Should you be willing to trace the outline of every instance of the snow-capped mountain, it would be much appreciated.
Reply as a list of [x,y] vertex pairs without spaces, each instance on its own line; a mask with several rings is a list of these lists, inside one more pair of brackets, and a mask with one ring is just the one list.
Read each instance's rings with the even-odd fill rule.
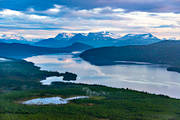
[[106,38],[110,37],[111,38],[119,38],[121,37],[117,34],[116,34],[109,32],[104,32],[106,31],[102,32],[97,32],[83,33],[59,33],[55,38],[55,39],[60,40],[64,39],[69,40],[73,37],[77,35],[78,34],[80,34],[85,37],[92,37],[96,40],[103,38],[102,37]]
[[[91,37],[95,40],[101,40],[102,38],[105,39],[113,38],[113,39],[117,38],[117,34],[111,33],[112,32],[108,32],[102,31],[104,32],[91,32],[86,36]],[[118,38],[120,37],[119,35]]]
[[102,31],[104,32],[100,32],[94,33],[94,34],[100,37],[111,38],[116,39],[121,37],[120,34],[108,32],[106,31]]
[[56,37],[52,38],[44,39],[35,43],[34,45],[38,46],[49,47],[57,48],[61,47],[65,47],[73,44],[70,42],[70,39],[76,35],[76,33],[59,33]]
[[16,34],[2,34],[1,36],[0,34],[0,39],[4,39],[8,40],[8,39],[21,40],[26,40],[23,36]]
[[112,46],[115,42],[117,40],[113,38],[113,35],[115,34],[108,32],[91,32],[86,35],[86,36],[81,33],[76,35],[73,37],[72,36],[71,42],[79,42],[83,43],[96,47]]
[[160,40],[158,38],[154,36],[150,33],[146,33],[148,34],[128,34],[120,38],[122,40],[132,40],[136,39],[137,41],[137,39],[140,40]]
[[77,34],[75,33],[59,33],[55,38],[56,40],[60,40],[63,39],[68,40],[75,36]]
[[119,39],[117,43],[116,42],[116,46],[120,46],[131,45],[143,45],[155,43],[160,41],[161,40],[150,33],[146,33],[148,34],[128,34],[120,38]]
[[35,45],[47,47],[63,47],[68,46],[74,43],[78,42],[90,45],[90,46],[97,47],[113,46],[117,46],[134,45],[142,45],[154,43],[159,41],[161,40],[149,33],[147,34],[128,34],[122,37],[121,38],[119,34],[117,34],[109,32],[92,32],[88,33],[62,33],[58,34],[55,38],[51,38],[39,41]]
[[104,35],[102,36],[106,37],[110,37],[114,39],[117,39],[121,37],[122,36],[118,33],[105,32],[104,31]]
[[0,37],[0,42],[5,43],[17,43],[28,44],[32,44],[32,41],[30,41],[26,40],[23,36],[16,34],[1,34]]
[[117,34],[109,32],[93,32],[95,33],[90,32],[88,35],[84,36],[82,34],[76,35],[69,41],[73,41],[80,42],[96,47],[100,47],[111,46],[117,46],[134,45],[142,45],[149,44],[157,42],[161,41],[160,40],[160,39],[154,36],[150,33],[144,34],[128,34],[122,37],[121,38],[119,34]]
[[35,44],[35,45],[39,46],[48,47],[63,47],[68,46],[74,43],[78,42],[86,44],[93,46],[98,47],[113,45],[114,41],[116,41],[117,40],[113,38],[114,36],[114,34],[109,32],[92,32],[88,33],[62,33],[58,34],[55,38],[51,38],[43,40],[40,41]]

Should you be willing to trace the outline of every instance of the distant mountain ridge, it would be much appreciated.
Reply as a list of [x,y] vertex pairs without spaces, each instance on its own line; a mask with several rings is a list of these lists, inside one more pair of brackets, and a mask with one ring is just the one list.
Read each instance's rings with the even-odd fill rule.
[[128,34],[120,38],[122,40],[128,40],[134,38],[134,39],[143,40],[157,40],[158,38],[154,36],[150,33],[146,33],[148,34]]
[[5,43],[20,43],[27,44],[31,44],[34,42],[30,41],[29,41],[22,36],[17,34],[4,34],[0,35],[0,42]]
[[59,34],[54,38],[45,39],[35,43],[35,45],[39,46],[48,47],[63,47],[68,46],[76,42],[78,42],[90,45],[91,46],[98,47],[105,46],[109,46],[113,45],[112,42],[113,41],[116,39],[112,38],[113,34],[109,32],[96,32],[94,33],[87,33],[89,34],[83,33],[61,33]]
[[2,34],[1,36],[0,34],[0,39],[11,39],[22,40],[26,40],[23,36],[16,34]]
[[75,43],[70,46],[62,48],[52,48],[42,47],[34,46],[26,44],[14,43],[0,43],[0,56],[3,57],[13,58],[20,59],[33,56],[40,55],[48,54],[61,53],[67,53],[75,51],[81,51],[89,49],[93,48],[92,47],[88,45],[86,45],[82,43]]
[[90,45],[90,46],[97,47],[114,46],[118,46],[135,45],[144,45],[153,43],[158,42],[161,40],[149,33],[147,34],[128,34],[122,37],[119,36],[119,35],[108,32],[91,32],[86,34],[84,33],[61,33],[59,34],[54,38],[45,39],[35,43],[35,45],[39,46],[48,47],[63,47],[68,46],[76,42],[78,42]]
[[1,35],[0,38],[0,42],[7,43],[18,43],[29,44],[41,47],[46,47],[55,48],[66,47],[72,45],[72,44],[77,42],[82,43],[95,47],[117,46],[136,45],[143,45],[155,43],[160,41],[161,39],[158,38],[154,36],[150,33],[144,34],[128,34],[124,36],[121,37],[119,34],[115,34],[110,32],[90,32],[88,33],[60,33],[56,36],[53,38],[43,39],[36,42],[31,41],[27,41],[25,38],[20,35],[11,34],[9,35]]
[[128,34],[120,38],[119,39],[117,43],[116,42],[117,46],[135,45],[145,45],[155,43],[160,41],[162,40],[154,36],[150,33],[146,33],[148,34]]
[[58,34],[55,38],[56,40],[60,40],[63,39],[68,40],[77,34],[75,33],[62,33]]

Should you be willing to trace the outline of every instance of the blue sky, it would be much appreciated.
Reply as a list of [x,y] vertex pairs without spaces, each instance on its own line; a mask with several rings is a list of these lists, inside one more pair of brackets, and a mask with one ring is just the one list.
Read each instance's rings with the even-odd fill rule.
[[45,38],[52,37],[61,32],[85,32],[94,31],[92,32],[101,31],[110,31],[124,35],[128,33],[152,33],[161,38],[175,38],[180,39],[180,1],[178,0],[114,0],[0,0],[0,34],[20,34],[29,39],[38,38]]

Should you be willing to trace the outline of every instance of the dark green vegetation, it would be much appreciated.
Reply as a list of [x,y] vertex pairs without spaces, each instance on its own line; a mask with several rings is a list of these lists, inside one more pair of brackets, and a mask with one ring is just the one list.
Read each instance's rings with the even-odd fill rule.
[[68,72],[64,72],[66,73],[62,73],[63,79],[63,80],[68,81],[72,80],[76,80],[77,76],[76,74]]
[[57,72],[42,71],[39,67],[34,66],[34,64],[30,62],[27,62],[23,60],[17,60],[11,59],[10,61],[4,62],[0,62],[0,89],[1,91],[6,90],[27,89],[25,88],[29,87],[29,84],[33,85],[34,84],[39,83],[40,80],[45,79],[46,79],[46,77],[54,76],[58,76],[61,74]]
[[[36,66],[35,67],[33,63],[22,60],[8,59],[11,61],[4,62],[0,62],[0,91],[9,90],[14,90],[18,89],[19,90],[23,90],[28,88],[41,87],[40,82],[40,80],[46,79],[48,77],[55,76],[60,77],[58,76],[63,76],[64,78],[64,80],[76,80],[77,75],[72,73],[67,72],[65,73],[53,72],[41,70],[40,69],[40,68]],[[38,86],[36,85],[34,84],[38,84]]]
[[[44,86],[38,89],[19,91],[20,90],[6,92],[0,94],[0,119],[3,120],[180,120],[180,100],[172,99],[165,96],[160,96],[148,94],[130,90],[120,89],[116,89],[99,86],[78,85],[72,84],[68,84],[58,83],[51,86]],[[62,105],[55,105],[35,106],[25,105],[19,104],[24,100],[26,100],[38,97],[42,97],[61,96],[65,98],[73,96],[77,96],[78,95],[86,95],[90,96],[90,99],[86,99],[76,100],[72,101],[70,104]]]
[[[0,120],[180,120],[180,100],[173,99],[166,96],[154,95],[146,93],[125,89],[119,89],[104,87],[103,86],[75,84],[67,83],[54,83],[50,86],[45,86],[41,85],[39,81],[44,78],[50,76],[58,75],[60,73],[54,72],[42,71],[31,63],[19,60],[20,61],[14,60],[10,62],[0,62],[0,72],[1,70],[0,79]],[[45,97],[60,96],[65,98],[75,96],[82,96],[90,96],[90,99],[83,99],[75,100],[68,104],[64,105],[46,105],[42,106],[26,105],[21,104],[22,101],[27,100],[38,97]]]
[[129,61],[146,62],[158,64],[166,64],[177,68],[172,70],[174,70],[179,69],[180,65],[180,52],[179,54],[180,48],[180,42],[178,41],[166,41],[168,40],[157,43],[156,43],[149,45],[137,45],[133,46],[117,47],[109,47],[99,48],[88,50],[81,54],[80,57],[81,57],[86,60],[93,64],[100,65],[109,65],[118,64],[121,63],[116,61]]
[[75,43],[70,46],[62,48],[53,48],[39,47],[25,44],[13,43],[0,43],[0,56],[5,57],[13,58],[17,58],[19,59],[33,56],[46,54],[61,53],[69,53],[75,51],[79,51],[86,50],[92,48],[91,46],[81,43]]
[[180,74],[180,67],[168,67],[167,70],[170,71],[175,72],[179,72]]

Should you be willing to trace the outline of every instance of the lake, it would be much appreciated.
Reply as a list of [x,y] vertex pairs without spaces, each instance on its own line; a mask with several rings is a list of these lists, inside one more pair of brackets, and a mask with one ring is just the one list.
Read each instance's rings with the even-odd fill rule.
[[[45,55],[26,58],[25,60],[35,63],[35,65],[39,66],[43,70],[55,71],[62,72],[72,72],[77,74],[79,78],[75,81],[71,81],[74,83],[95,84],[118,88],[127,88],[135,90],[148,92],[151,93],[167,95],[174,98],[180,98],[180,95],[178,91],[180,91],[180,73],[173,72],[167,71],[165,66],[160,65],[146,64],[130,65],[126,64],[122,65],[102,66],[98,66],[92,65],[78,57],[79,52],[72,52],[74,53],[64,54]],[[52,81],[57,81],[64,82],[61,77],[50,77],[40,82],[44,85],[50,85]]]
[[81,99],[90,98],[87,96],[75,96],[77,97],[73,97],[64,99],[60,97],[54,97],[42,98],[38,98],[30,100],[29,100],[22,102],[22,104],[31,105],[43,105],[54,104],[58,105],[59,104],[66,104],[73,100]]

